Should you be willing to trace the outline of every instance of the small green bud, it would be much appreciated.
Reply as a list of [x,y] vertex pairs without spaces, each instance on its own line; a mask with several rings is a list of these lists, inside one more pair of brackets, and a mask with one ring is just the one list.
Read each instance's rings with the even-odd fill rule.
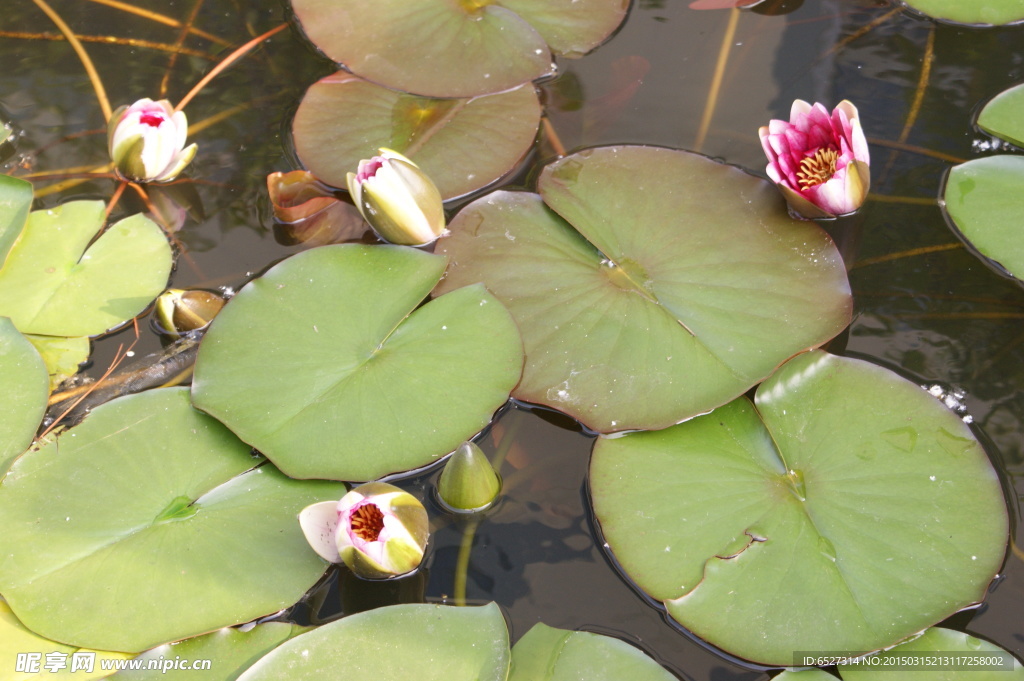
[[472,442],[464,442],[451,456],[440,476],[437,486],[439,496],[444,503],[455,511],[470,512],[481,510],[491,505],[497,497],[501,489],[500,478],[481,449]]
[[185,333],[204,328],[208,325],[225,304],[223,297],[211,292],[199,289],[191,290],[169,289],[158,297],[156,304],[156,315],[162,333],[174,337],[178,337]]

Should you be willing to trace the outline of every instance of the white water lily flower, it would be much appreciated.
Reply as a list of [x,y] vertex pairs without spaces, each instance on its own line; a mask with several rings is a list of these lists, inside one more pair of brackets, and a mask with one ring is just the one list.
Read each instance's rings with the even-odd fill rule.
[[326,501],[308,506],[299,514],[299,523],[311,547],[323,558],[334,563],[343,562],[358,576],[369,579],[384,579],[407,573],[417,568],[422,560],[429,532],[427,513],[422,504],[410,494],[390,484],[372,481],[353,489],[338,502]]
[[177,177],[195,156],[198,147],[194,143],[185,148],[188,129],[187,119],[183,111],[175,112],[167,100],[153,101],[145,97],[129,106],[122,106],[113,113],[108,124],[108,151],[118,173],[128,180],[145,183],[170,181]]

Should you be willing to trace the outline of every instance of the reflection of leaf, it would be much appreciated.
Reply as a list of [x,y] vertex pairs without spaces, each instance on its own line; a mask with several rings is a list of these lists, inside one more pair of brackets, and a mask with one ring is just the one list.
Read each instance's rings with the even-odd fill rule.
[[23,333],[60,336],[86,336],[99,334],[131,318],[143,310],[165,287],[171,270],[172,255],[169,243],[158,226],[141,214],[129,217],[109,227],[96,239],[105,222],[103,201],[73,201],[52,209],[31,212],[0,273],[0,315],[9,316]]
[[349,71],[395,90],[433,97],[468,97],[507,91],[551,73],[552,52],[571,57],[581,56],[605,40],[624,19],[629,0],[497,0],[491,2],[436,0],[378,0],[370,4],[351,0],[292,0],[293,10],[306,36],[334,61],[344,64]]
[[438,289],[440,293],[480,281],[510,309],[523,335],[527,361],[514,397],[560,409],[599,432],[665,427],[729,401],[750,388],[796,352],[824,343],[848,324],[851,302],[845,268],[831,240],[815,224],[791,220],[772,186],[737,169],[689,153],[663,149],[624,146],[588,150],[559,160],[545,169],[538,184],[541,196],[520,192],[495,192],[466,206],[450,224],[452,234],[437,247],[453,261]]
[[293,131],[296,151],[301,161],[319,180],[336,187],[346,187],[346,173],[355,171],[359,160],[375,156],[381,147],[391,148],[409,157],[431,177],[446,200],[480,189],[513,170],[533,144],[540,118],[540,105],[534,86],[527,85],[502,93],[463,99],[440,100],[403,94],[368,82],[345,73],[337,73],[323,78],[308,89],[295,116]]
[[388,606],[349,616],[322,626],[281,645],[240,677],[238,681],[314,681],[335,677],[342,668],[347,679],[415,679],[419,681],[505,681],[509,672],[510,655],[507,628],[499,608],[492,603],[481,607],[457,607],[428,604],[412,604]]
[[309,503],[340,498],[345,487],[334,483],[293,481],[268,464],[258,468],[249,448],[217,422],[191,408],[187,388],[167,388],[122,398],[94,410],[84,422],[46,445],[19,458],[0,485],[0,524],[4,529],[4,551],[0,561],[0,589],[21,621],[38,634],[72,645],[131,652],[251,620],[292,604],[319,579],[327,565],[308,548],[295,517]]
[[999,481],[985,453],[960,418],[914,384],[869,363],[814,351],[796,356],[758,387],[753,405],[745,397],[670,429],[598,440],[592,458],[590,477],[594,508],[606,540],[626,573],[647,593],[665,602],[670,615],[698,636],[734,654],[763,664],[792,665],[793,650],[866,652],[886,647],[982,599],[1005,554],[1008,520]]
[[367,480],[423,466],[447,454],[484,427],[518,381],[522,365],[522,344],[509,314],[482,286],[467,287],[419,306],[444,271],[445,258],[406,247],[349,245],[323,246],[292,256],[243,288],[214,320],[200,347],[193,384],[194,404],[221,420],[292,477]]

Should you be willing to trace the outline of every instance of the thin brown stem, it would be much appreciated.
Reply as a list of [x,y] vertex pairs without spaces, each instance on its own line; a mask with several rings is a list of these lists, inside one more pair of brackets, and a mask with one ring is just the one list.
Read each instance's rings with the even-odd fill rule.
[[[909,111],[903,128],[897,140],[899,144],[905,144],[917,119],[929,83],[931,70],[934,59],[935,25],[931,24],[922,61],[922,66],[915,92],[915,96]],[[883,184],[895,161],[897,156],[896,150],[894,149],[890,152],[887,162],[879,176],[878,184]]]
[[694,151],[700,152],[706,139],[717,105],[722,82],[735,36],[740,14],[740,10],[734,7],[730,11],[728,23],[723,37],[712,80],[699,128],[694,143]]
[[112,112],[103,84],[92,62],[78,38],[58,14],[43,0],[32,0],[36,5],[49,17],[65,37],[78,56],[84,67],[92,84],[105,120],[109,120]]
[[120,199],[128,183],[127,181],[122,180],[119,184],[113,195],[106,205],[104,216],[104,220],[108,219],[112,211]]
[[175,111],[180,111],[214,78],[260,43],[287,28],[287,24],[281,24],[276,27],[242,45],[231,53],[198,82],[186,96],[175,106]]
[[[193,5],[193,9],[181,30],[175,44],[180,47],[184,45],[184,42],[188,36],[199,11],[203,4],[203,0],[196,0]],[[174,51],[169,58],[168,64],[160,84],[159,97],[162,99],[166,97],[169,82],[171,74],[177,61],[178,51]]]
[[867,140],[873,145],[887,147],[909,152],[957,164],[966,162],[966,159],[941,152],[914,145],[906,144],[901,142],[868,137]]
[[[125,46],[162,51],[198,57],[208,61],[215,61],[216,57],[208,53],[170,44],[140,39],[112,36],[80,35],[75,36],[82,42],[98,43]],[[66,41],[66,37],[62,34],[42,32],[38,33],[7,31],[0,31],[0,38],[24,39],[31,40]]]
[[[137,7],[133,5],[115,0],[89,0],[92,2],[144,17],[158,23],[173,27],[178,28],[183,26],[182,22],[168,16]],[[229,46],[229,42],[217,36],[196,28],[190,28],[189,32],[214,43],[224,46]]]
[[963,248],[963,243],[952,243],[916,248],[858,261],[853,264],[850,268],[851,270],[863,267],[905,258],[945,251],[955,250]]
[[554,126],[547,115],[543,115],[541,120],[545,137],[558,157],[564,157],[567,152]]

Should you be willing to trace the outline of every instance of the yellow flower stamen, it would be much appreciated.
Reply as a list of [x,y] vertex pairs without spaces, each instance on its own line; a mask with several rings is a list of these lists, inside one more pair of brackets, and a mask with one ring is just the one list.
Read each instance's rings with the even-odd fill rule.
[[819,149],[814,156],[802,159],[800,163],[800,169],[797,173],[798,183],[801,191],[824,183],[833,177],[836,171],[836,165],[839,155],[838,151],[833,149]]
[[370,503],[362,506],[355,510],[351,517],[351,531],[365,541],[376,541],[384,527],[384,518],[382,513],[376,505]]

